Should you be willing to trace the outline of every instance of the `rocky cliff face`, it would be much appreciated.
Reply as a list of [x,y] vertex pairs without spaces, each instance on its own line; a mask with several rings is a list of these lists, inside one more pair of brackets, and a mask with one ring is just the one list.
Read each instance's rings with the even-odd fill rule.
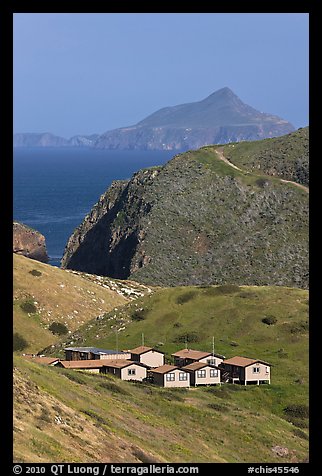
[[14,222],[13,225],[13,252],[27,257],[35,260],[47,263],[48,262],[48,258],[45,241],[45,237],[37,231],[30,228],[22,223]]
[[128,182],[114,182],[69,240],[62,263],[63,267],[120,278],[131,278],[140,282],[161,285],[216,284],[230,283],[256,285],[281,285],[303,287],[308,287],[308,192],[295,185],[283,182],[279,179],[239,170],[220,160],[214,146],[178,155],[164,166],[140,171]]

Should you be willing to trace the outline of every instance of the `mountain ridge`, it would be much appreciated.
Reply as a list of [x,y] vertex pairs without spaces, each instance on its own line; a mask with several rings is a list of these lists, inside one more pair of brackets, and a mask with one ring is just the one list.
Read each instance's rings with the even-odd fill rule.
[[246,140],[252,141],[270,137],[276,137],[294,131],[293,125],[287,121],[275,115],[261,112],[246,104],[227,86],[216,91],[200,101],[164,107],[152,113],[136,124],[107,131],[102,134],[78,135],[68,139],[49,133],[26,133],[14,134],[14,147],[75,147],[84,146],[104,149],[143,150],[175,150],[182,151],[215,143],[227,143]]

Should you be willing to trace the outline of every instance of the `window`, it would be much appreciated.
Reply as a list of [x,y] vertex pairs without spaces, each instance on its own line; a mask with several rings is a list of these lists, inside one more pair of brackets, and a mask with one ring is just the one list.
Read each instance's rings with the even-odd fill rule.
[[207,359],[207,363],[211,365],[216,365],[216,359],[214,358],[209,358],[211,359]]
[[269,373],[270,371],[270,370],[269,366],[266,366],[266,373]]
[[185,372],[180,372],[179,375],[179,381],[184,381],[188,380],[188,374]]
[[175,374],[173,373],[169,373],[167,374],[166,375],[166,381],[174,381],[175,379]]
[[218,377],[218,370],[216,369],[210,369],[210,377]]
[[136,374],[136,370],[134,369],[128,369],[128,375],[135,375]]
[[197,377],[200,378],[205,378],[206,376],[206,370],[200,370],[198,371],[197,372]]
[[260,367],[254,367],[253,369],[253,373],[259,373],[260,371]]

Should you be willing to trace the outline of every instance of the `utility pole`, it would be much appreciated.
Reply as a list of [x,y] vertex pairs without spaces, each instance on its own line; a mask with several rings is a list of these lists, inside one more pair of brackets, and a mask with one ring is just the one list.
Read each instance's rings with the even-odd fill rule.
[[212,340],[212,352],[214,358],[214,353],[215,343],[215,339],[213,335]]
[[117,328],[115,332],[116,340],[116,350],[118,353],[118,332]]
[[142,346],[144,346],[144,333],[142,333]]

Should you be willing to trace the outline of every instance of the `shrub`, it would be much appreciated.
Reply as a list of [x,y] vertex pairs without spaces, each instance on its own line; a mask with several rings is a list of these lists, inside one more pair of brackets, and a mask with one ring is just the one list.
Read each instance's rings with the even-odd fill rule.
[[269,184],[269,181],[267,179],[263,178],[258,178],[260,179],[257,179],[255,183],[257,183],[255,184],[261,188],[263,188]]
[[28,347],[28,343],[20,334],[16,333],[14,333],[13,336],[13,351],[21,351]]
[[106,380],[108,381],[103,382],[99,384],[99,387],[112,392],[113,393],[117,393],[125,395],[129,395],[129,392],[116,384],[113,382]]
[[64,375],[70,380],[76,383],[83,385],[87,385],[87,382],[77,371],[73,370],[72,369],[71,373],[65,373],[64,371]]
[[173,326],[175,328],[179,328],[183,326],[180,322],[175,322]]
[[208,406],[211,409],[217,411],[223,412],[227,412],[229,411],[229,407],[225,405],[218,403],[209,403]]
[[49,327],[49,329],[53,334],[61,336],[67,334],[68,330],[68,329],[63,323],[57,322],[53,322]]
[[146,318],[147,311],[143,309],[138,309],[140,310],[136,310],[132,313],[131,318],[134,321],[138,321],[145,320]]
[[103,418],[98,414],[95,411],[84,409],[79,411],[94,419],[98,423],[102,424],[106,424],[107,423],[104,418]]
[[296,428],[292,430],[294,435],[306,440],[309,440],[309,436],[303,431],[300,429]]
[[30,274],[34,276],[38,276],[37,277],[42,275],[43,274],[39,271],[35,269],[32,270],[28,272],[30,273]]
[[301,419],[310,417],[309,416],[309,409],[308,405],[302,404],[291,404],[284,408],[283,411],[286,415],[297,418],[301,418]]
[[35,305],[32,300],[29,299],[20,304],[20,308],[21,308],[23,312],[28,313],[29,313],[33,314],[37,312],[37,309]]
[[179,304],[183,304],[190,301],[190,300],[194,299],[197,293],[195,292],[197,291],[188,291],[179,295],[176,299],[176,303]]
[[268,325],[272,325],[276,324],[277,320],[277,318],[273,316],[269,315],[271,316],[267,316],[262,319],[262,322]]
[[186,343],[184,342],[190,343],[197,342],[199,341],[199,337],[197,333],[195,332],[189,332],[176,336],[173,341],[173,342],[178,343]]

